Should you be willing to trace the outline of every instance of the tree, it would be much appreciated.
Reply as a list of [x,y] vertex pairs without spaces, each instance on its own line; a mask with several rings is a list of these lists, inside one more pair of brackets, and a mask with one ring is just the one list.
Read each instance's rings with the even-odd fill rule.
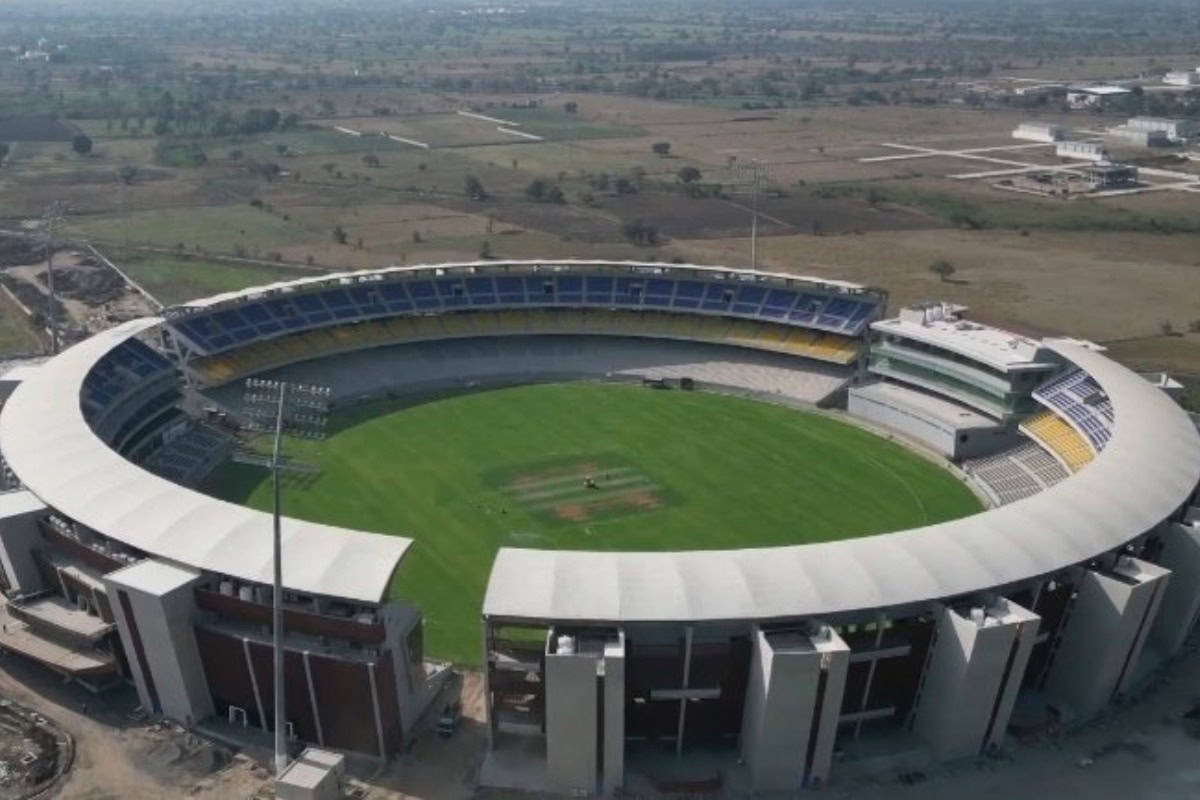
[[137,173],[137,167],[130,164],[126,164],[119,168],[118,175],[122,182],[126,185],[131,185]]
[[944,259],[938,259],[930,264],[929,269],[932,273],[938,275],[941,281],[945,282],[957,271],[952,263]]
[[669,142],[663,141],[652,143],[651,148],[652,152],[660,156],[665,157],[669,154],[671,146]]
[[240,149],[231,149],[228,155],[229,159],[235,161],[239,161],[243,156],[243,151]]
[[92,141],[86,134],[78,133],[72,140],[72,147],[74,151],[80,155],[86,155],[90,153],[92,149]]
[[342,225],[336,225],[331,232],[333,240],[339,244],[347,244],[348,236]]
[[491,259],[494,257],[492,247],[489,241],[486,240],[482,242],[479,253],[479,257],[482,259]]
[[565,204],[565,196],[559,186],[545,179],[537,178],[526,187],[525,195],[535,202]]
[[633,243],[637,245],[655,245],[658,241],[658,229],[653,225],[646,222],[642,219],[638,218],[624,225],[622,229],[623,234]]
[[465,193],[468,198],[475,201],[482,201],[488,199],[488,194],[480,180],[476,176],[468,174],[465,177],[464,183]]
[[680,181],[684,183],[692,183],[699,180],[702,176],[701,170],[693,166],[684,166],[679,169],[677,174]]
[[275,145],[275,149],[278,155],[283,156],[287,154],[289,150],[289,146],[285,143],[279,143]]
[[365,166],[373,168],[378,168],[381,163],[377,155],[369,153],[362,156],[362,162]]
[[565,112],[569,114],[573,114],[577,112],[578,106],[575,101],[566,101],[563,106]]

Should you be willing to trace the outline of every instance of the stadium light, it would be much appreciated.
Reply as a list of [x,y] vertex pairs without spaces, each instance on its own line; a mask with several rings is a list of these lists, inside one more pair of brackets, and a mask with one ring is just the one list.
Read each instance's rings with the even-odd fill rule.
[[283,682],[283,624],[282,599],[280,472],[311,474],[319,472],[318,464],[288,459],[282,453],[283,436],[315,440],[324,438],[331,393],[330,387],[251,378],[246,381],[243,402],[244,427],[251,432],[273,436],[270,455],[246,447],[236,451],[233,457],[236,462],[264,467],[271,471],[273,499],[273,654],[275,770],[277,779],[288,765],[284,687]]
[[752,188],[752,216],[751,239],[751,269],[757,269],[758,263],[757,237],[758,225],[758,203],[761,183],[769,178],[769,167],[766,161],[752,158],[749,162],[735,163],[732,166],[734,177],[741,180],[749,181]]
[[51,355],[57,355],[60,348],[60,341],[56,308],[58,303],[55,281],[54,266],[55,234],[58,227],[63,221],[68,209],[67,204],[60,200],[55,200],[48,205],[43,213],[42,226],[46,244],[47,266],[47,286],[49,297],[47,313],[51,339]]

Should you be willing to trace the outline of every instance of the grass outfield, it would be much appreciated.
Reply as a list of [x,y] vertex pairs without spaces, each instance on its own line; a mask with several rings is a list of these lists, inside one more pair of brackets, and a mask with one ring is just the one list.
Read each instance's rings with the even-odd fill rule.
[[[420,603],[427,617],[426,646],[430,655],[470,664],[479,662],[479,612],[493,555],[500,546],[611,550],[659,550],[744,547],[814,542],[879,533],[967,515],[981,509],[973,494],[950,473],[895,444],[831,418],[740,398],[599,383],[533,385],[415,401],[377,403],[356,408],[336,419],[332,436],[318,446],[323,473],[284,489],[285,513],[326,523],[411,536],[417,540],[393,581],[394,594]],[[256,468],[227,464],[213,474],[208,492],[262,509],[269,508],[269,484]]]

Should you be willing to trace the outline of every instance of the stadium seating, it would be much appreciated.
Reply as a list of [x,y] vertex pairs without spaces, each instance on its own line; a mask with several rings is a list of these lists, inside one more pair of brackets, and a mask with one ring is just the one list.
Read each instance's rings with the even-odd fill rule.
[[1077,433],[1075,429],[1052,411],[1042,411],[1029,418],[1020,426],[1023,431],[1057,455],[1064,464],[1074,473],[1091,461],[1095,454],[1088,442]]
[[97,420],[139,388],[169,372],[170,364],[164,357],[137,339],[130,339],[112,351],[95,365],[83,382],[80,401],[85,418],[90,422]]
[[1034,442],[1028,441],[1002,453],[963,462],[962,467],[991,498],[996,505],[1003,505],[1032,495],[1068,477],[1068,473],[1057,460]]
[[[733,276],[722,280],[675,277],[661,271],[627,276],[550,272],[524,275],[467,275],[456,277],[399,276],[381,280],[381,276],[267,298],[247,299],[238,305],[172,316],[169,326],[203,353],[214,354],[246,346],[255,341],[291,333],[359,321],[472,309],[476,310],[552,308],[566,310],[588,308],[702,312],[819,330],[843,336],[857,337],[881,307],[874,295],[774,288]],[[578,315],[556,319],[550,315],[537,318],[535,331],[577,330]],[[465,335],[479,318],[444,316],[449,335]],[[671,315],[672,323],[683,326],[683,318]]]
[[191,486],[200,482],[232,449],[235,440],[229,435],[200,423],[192,423],[183,434],[158,448],[143,460],[143,465],[148,469],[171,481]]
[[190,366],[208,384],[218,384],[294,361],[385,344],[447,338],[498,336],[524,333],[630,335],[703,341],[792,354],[837,364],[849,364],[859,356],[861,341],[850,337],[781,325],[776,323],[721,317],[708,317],[670,312],[556,308],[533,310],[508,310],[438,314],[365,321],[311,330],[255,342],[222,354],[193,360]]
[[[465,338],[406,343],[373,350],[348,353],[337,358],[297,362],[269,371],[269,376],[306,383],[323,383],[333,386],[335,401],[394,391],[399,384],[413,389],[469,386],[473,382],[560,378],[692,379],[698,382],[805,404],[816,403],[843,386],[853,373],[847,367],[797,359],[786,354],[738,349],[716,344],[613,336],[529,335],[491,338]],[[241,387],[234,382],[208,391],[215,401],[233,406],[240,402]]]
[[1057,412],[1071,422],[1085,436],[1096,451],[1103,450],[1111,435],[1114,414],[1111,403],[1093,379],[1081,370],[1073,369],[1060,374],[1035,390],[1033,395],[1036,400]]

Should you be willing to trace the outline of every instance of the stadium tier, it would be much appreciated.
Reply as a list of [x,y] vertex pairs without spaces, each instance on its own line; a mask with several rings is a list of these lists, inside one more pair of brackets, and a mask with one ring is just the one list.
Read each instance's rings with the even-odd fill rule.
[[1076,472],[1091,462],[1095,455],[1090,445],[1074,428],[1052,411],[1043,411],[1022,422],[1021,429],[1056,455],[1069,470]]
[[1091,377],[1079,370],[1069,370],[1036,389],[1032,395],[1037,401],[1060,414],[1085,437],[1096,451],[1102,450],[1110,438],[1113,413],[1111,403]]
[[[452,624],[481,625],[487,749],[479,780],[579,795],[619,793],[638,760],[663,750],[727,770],[752,791],[789,791],[830,781],[834,750],[971,757],[1000,748],[1022,692],[1066,721],[1090,719],[1183,645],[1200,609],[1200,430],[1166,393],[1084,342],[1026,337],[966,320],[962,307],[927,303],[883,320],[885,295],[853,284],[714,267],[590,262],[491,262],[378,270],[283,283],[198,301],[98,333],[29,371],[0,409],[0,454],[22,488],[0,494],[0,612],[21,620],[0,630],[0,644],[88,684],[131,680],[147,713],[193,727],[211,719],[270,732],[273,717],[270,651],[272,528],[270,516],[189,489],[232,444],[241,375],[335,385],[334,404],[437,387],[472,390],[511,383],[588,378],[733,391],[787,406],[846,405],[823,413],[857,424],[848,443],[877,433],[943,464],[952,462],[991,507],[981,513],[880,535],[760,548],[652,552],[502,547],[494,558],[483,604]],[[413,540],[288,518],[283,523],[285,694],[292,733],[304,741],[388,759],[405,750],[447,672],[424,658],[424,623],[416,598],[392,595]],[[785,526],[806,527],[790,495],[781,498]],[[387,470],[422,469],[419,459]],[[665,404],[684,394],[652,393]]]
[[[181,306],[167,312],[170,327],[188,350],[211,355],[240,347],[258,340],[358,321],[409,316],[440,315],[452,335],[465,333],[473,324],[446,313],[465,310],[586,308],[683,312],[694,315],[770,321],[782,326],[806,328],[846,337],[856,337],[883,309],[883,294],[854,284],[747,271],[685,265],[569,261],[565,262],[498,262],[385,269],[281,284]],[[547,317],[528,321],[534,331],[557,324]],[[511,316],[501,324],[519,324],[519,319]],[[665,327],[679,319],[663,320]]]
[[862,342],[849,337],[769,323],[693,317],[676,313],[611,311],[603,309],[550,309],[530,311],[468,312],[378,320],[336,326],[258,341],[219,355],[197,358],[188,365],[208,384],[218,384],[305,358],[318,358],[335,353],[390,344],[460,338],[545,334],[581,334],[627,336],[702,341],[784,353],[837,364],[849,364],[858,357]]

